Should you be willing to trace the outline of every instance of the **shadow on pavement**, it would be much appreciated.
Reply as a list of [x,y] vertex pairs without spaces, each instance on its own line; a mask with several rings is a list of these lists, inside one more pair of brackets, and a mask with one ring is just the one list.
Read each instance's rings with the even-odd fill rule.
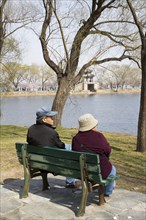
[[[46,198],[47,200],[51,202],[68,208],[72,210],[75,214],[76,215],[79,208],[79,206],[81,199],[82,193],[81,189],[74,190],[74,189],[65,188],[65,178],[58,176],[54,176],[50,173],[48,176],[48,181],[50,185],[50,189],[43,191],[42,190],[42,179],[37,177],[38,178],[33,178],[31,181],[29,193],[31,193],[37,196]],[[4,188],[5,188],[14,192],[18,192],[19,196],[22,190],[24,180],[22,179],[6,179],[4,182]],[[92,203],[97,204],[98,200],[98,193],[99,192],[95,191],[88,194],[88,198],[87,202],[86,207],[92,204]]]

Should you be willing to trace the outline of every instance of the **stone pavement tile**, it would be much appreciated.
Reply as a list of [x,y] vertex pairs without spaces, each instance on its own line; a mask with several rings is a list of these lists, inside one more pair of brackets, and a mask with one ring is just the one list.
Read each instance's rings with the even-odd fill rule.
[[106,211],[102,208],[106,205],[102,206],[99,206],[95,204],[91,204],[90,206],[86,207],[86,212],[84,216],[85,219],[88,220],[112,220],[114,216],[113,213],[111,213],[107,211]]
[[11,197],[17,196],[15,192],[7,189],[3,187],[5,186],[4,185],[0,185],[0,190],[1,198],[3,198],[3,200],[6,200]]
[[70,219],[70,217],[74,218],[74,212],[71,210],[60,205],[49,203],[51,202],[46,203],[42,203],[36,202],[35,204],[31,203],[32,204],[26,204],[21,210],[26,213],[29,218],[31,216],[33,218],[38,217],[43,219],[54,220],[66,220]]
[[[23,179],[13,179],[15,180],[7,181],[6,182],[4,185],[5,187],[6,188],[10,190],[12,190],[16,192],[20,192],[21,191],[23,187],[24,181]],[[32,179],[30,183],[30,192],[35,193],[42,191],[42,182],[41,178],[34,178],[36,179]]]
[[18,208],[21,207],[21,201],[18,201],[18,199],[12,198],[8,199],[7,198],[7,202],[6,200],[1,200],[1,214],[9,212]]
[[146,213],[137,211],[133,211],[132,209],[124,211],[120,214],[120,216],[119,214],[117,219],[124,220],[145,220],[146,218]]
[[107,203],[102,206],[97,206],[97,208],[95,208],[99,211],[98,212],[102,210],[103,211],[109,213],[111,213],[113,218],[115,216],[116,216],[123,211],[121,209],[116,207],[111,207],[113,206],[109,203]]
[[5,218],[7,220],[21,220],[24,218],[22,217],[26,215],[25,214],[21,212],[21,211],[18,207],[18,209],[13,210],[4,214],[3,213],[1,217]]
[[41,191],[42,185],[41,179],[33,179],[31,182],[30,192],[28,197],[24,199],[19,199],[19,193],[22,188],[23,182],[22,180],[13,181],[1,186],[1,197],[3,198],[2,205],[2,210],[0,220],[124,220],[128,219],[133,220],[144,220],[146,211],[146,195],[141,193],[134,192],[130,192],[126,190],[116,188],[112,196],[106,199],[107,203],[102,206],[97,206],[98,199],[98,195],[97,190],[89,194],[86,209],[86,214],[82,217],[75,217],[79,207],[81,196],[81,189],[74,192],[70,189],[66,189],[64,186],[65,182],[65,179],[59,177],[53,178],[48,178],[51,186],[50,190]]
[[108,202],[112,207],[118,208],[122,210],[132,208],[134,206],[135,206],[140,202],[146,202],[145,197],[146,199],[146,195],[141,193],[127,191],[127,190],[116,189]]
[[145,213],[146,216],[146,203],[142,202],[140,202],[140,203],[133,207],[132,210],[135,211],[140,211]]
[[129,198],[133,200],[134,199],[138,201],[141,201],[146,202],[146,194],[138,192],[125,190],[126,189],[121,189],[117,188],[119,189],[116,188],[114,191],[114,194],[112,195],[117,196],[115,195]]
[[120,197],[119,195],[119,199],[118,197],[115,201],[115,199],[110,199],[112,200],[108,203],[110,204],[112,208],[118,208],[122,210],[131,208],[137,204],[137,201],[135,200],[131,200],[130,198],[124,197]]

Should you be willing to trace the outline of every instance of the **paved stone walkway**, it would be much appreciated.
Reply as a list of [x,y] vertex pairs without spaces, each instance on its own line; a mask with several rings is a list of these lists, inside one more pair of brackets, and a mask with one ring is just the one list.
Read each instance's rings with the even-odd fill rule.
[[86,214],[82,217],[76,217],[80,201],[81,195],[81,190],[72,191],[72,189],[67,189],[64,187],[65,183],[65,178],[58,176],[54,177],[51,175],[49,175],[49,181],[51,186],[51,190],[41,191],[42,183],[41,178],[36,178],[31,181],[31,185],[30,190],[29,197],[24,199],[19,199],[19,194],[22,188],[23,180],[12,180],[6,181],[4,185],[1,185],[1,201],[0,220],[78,220],[119,220],[146,220],[146,194],[134,192],[116,188],[112,196],[106,199],[107,203],[102,206],[97,206],[98,196],[96,191],[89,193],[86,209]]

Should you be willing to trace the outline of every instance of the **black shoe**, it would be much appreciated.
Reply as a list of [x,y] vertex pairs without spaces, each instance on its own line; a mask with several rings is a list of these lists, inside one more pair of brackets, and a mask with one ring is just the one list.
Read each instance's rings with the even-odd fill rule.
[[106,194],[104,194],[104,197],[110,197],[110,195]]
[[75,187],[76,186],[72,183],[66,183],[66,188],[69,188],[74,189]]

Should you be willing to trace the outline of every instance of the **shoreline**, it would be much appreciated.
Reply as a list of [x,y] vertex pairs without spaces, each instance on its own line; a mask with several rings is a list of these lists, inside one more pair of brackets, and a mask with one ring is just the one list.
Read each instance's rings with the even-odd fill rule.
[[[70,95],[96,95],[100,94],[98,95],[111,94],[140,94],[141,89],[127,89],[119,90],[118,92],[108,89],[100,89],[95,92],[86,91],[76,92],[70,92]],[[0,93],[0,96],[3,97],[9,97],[26,96],[55,96],[56,94],[56,92],[48,91],[37,91],[29,92],[23,91],[25,92],[12,92]]]

